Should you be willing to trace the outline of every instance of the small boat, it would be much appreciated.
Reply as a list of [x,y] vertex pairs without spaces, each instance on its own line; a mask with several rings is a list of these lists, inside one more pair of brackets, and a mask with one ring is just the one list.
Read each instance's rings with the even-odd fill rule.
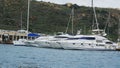
[[[27,34],[27,39],[20,39],[13,41],[13,45],[20,45],[24,46],[25,45],[25,41],[29,40],[28,39],[29,27],[29,12],[30,4],[30,0],[28,0],[28,4],[27,8],[28,6],[27,13],[27,30],[25,30],[26,34]],[[22,32],[20,33],[24,32],[24,30],[19,30],[19,32]],[[22,23],[22,13],[21,15],[21,25]],[[20,26],[22,27],[22,25]],[[23,28],[21,28],[21,29],[22,29]]]
[[13,44],[16,46],[25,46],[25,44],[26,46],[25,41],[28,41],[25,39],[20,39],[16,41],[13,41]]
[[[26,38],[21,38],[17,40],[13,41],[13,44],[19,46],[17,45],[26,46],[38,46],[34,43],[34,39],[40,36],[38,33],[33,33],[29,32],[29,14],[30,4],[30,0],[28,0],[28,4],[27,17],[27,30],[22,30],[22,13],[21,16],[21,30],[18,30],[18,32],[22,33],[26,33]],[[29,39],[30,39],[30,40],[29,41]]]
[[13,43],[15,46],[20,46],[18,45],[23,46],[36,46],[38,45],[34,43],[34,40],[38,37],[40,37],[40,34],[34,33],[29,33],[27,37],[28,37],[28,39],[24,38],[18,39],[19,40],[14,40]]

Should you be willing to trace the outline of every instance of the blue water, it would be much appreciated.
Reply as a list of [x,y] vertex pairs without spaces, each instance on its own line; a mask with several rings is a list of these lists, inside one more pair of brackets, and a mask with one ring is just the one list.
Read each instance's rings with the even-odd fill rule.
[[72,50],[55,49],[44,48],[28,47],[20,46],[6,45],[0,44],[0,68],[120,68],[120,52],[118,51],[88,51]]

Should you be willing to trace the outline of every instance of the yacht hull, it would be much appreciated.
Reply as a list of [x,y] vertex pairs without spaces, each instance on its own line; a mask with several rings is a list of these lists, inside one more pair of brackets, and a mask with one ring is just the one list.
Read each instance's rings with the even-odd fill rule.
[[57,41],[48,41],[50,42],[50,46],[53,48],[60,48],[61,49],[62,48],[61,44]]
[[37,47],[43,48],[47,48],[51,47],[49,42],[46,40],[42,40],[38,41],[35,41],[35,42],[38,46]]
[[82,43],[77,41],[75,42],[70,41],[68,42],[61,42],[61,46],[65,49],[69,49],[78,50],[100,50],[105,51],[116,50],[116,47],[111,45],[106,45],[102,46],[104,44],[101,45],[100,43],[101,46],[96,45],[95,43],[88,43],[90,42],[86,43]]

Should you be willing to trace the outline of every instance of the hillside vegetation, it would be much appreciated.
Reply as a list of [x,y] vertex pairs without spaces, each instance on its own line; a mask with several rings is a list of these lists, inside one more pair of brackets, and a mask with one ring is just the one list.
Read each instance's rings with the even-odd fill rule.
[[[54,32],[65,32],[67,25],[69,21],[69,19],[71,12],[71,7],[68,7],[65,3],[64,5],[56,4],[53,3],[40,1],[40,2],[33,0],[32,0],[30,4],[30,26],[29,30],[32,32],[39,32],[49,34],[54,34]],[[19,30],[21,27],[21,21],[22,21],[22,28],[25,29],[26,29],[27,10],[27,0],[0,0],[0,29],[15,30]],[[106,31],[107,32],[110,39],[115,40],[117,39],[118,35],[118,27],[120,12],[120,10],[116,9],[106,8],[96,8],[96,12],[98,21],[99,23],[99,27],[104,29],[106,24],[107,23],[108,23]],[[74,11],[74,33],[76,33],[76,31],[82,29],[82,34],[89,34],[92,27],[93,21],[93,11],[91,7],[79,6],[76,4],[74,4],[73,7],[75,8]],[[69,28],[68,33],[71,33],[71,22]],[[110,18],[108,21],[109,13],[110,14]],[[22,16],[22,20],[21,20],[21,16]]]

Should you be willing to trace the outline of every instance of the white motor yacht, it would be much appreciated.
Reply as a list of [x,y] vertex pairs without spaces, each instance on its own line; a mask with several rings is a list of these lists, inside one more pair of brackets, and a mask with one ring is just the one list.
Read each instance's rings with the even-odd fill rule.
[[72,38],[68,38],[68,39],[63,41],[59,41],[59,45],[60,43],[61,45],[64,49],[74,49],[87,50],[116,50],[117,46],[118,45],[112,42],[106,38],[101,36],[95,35],[83,35],[82,37],[82,34],[79,38],[79,36],[76,36]]

